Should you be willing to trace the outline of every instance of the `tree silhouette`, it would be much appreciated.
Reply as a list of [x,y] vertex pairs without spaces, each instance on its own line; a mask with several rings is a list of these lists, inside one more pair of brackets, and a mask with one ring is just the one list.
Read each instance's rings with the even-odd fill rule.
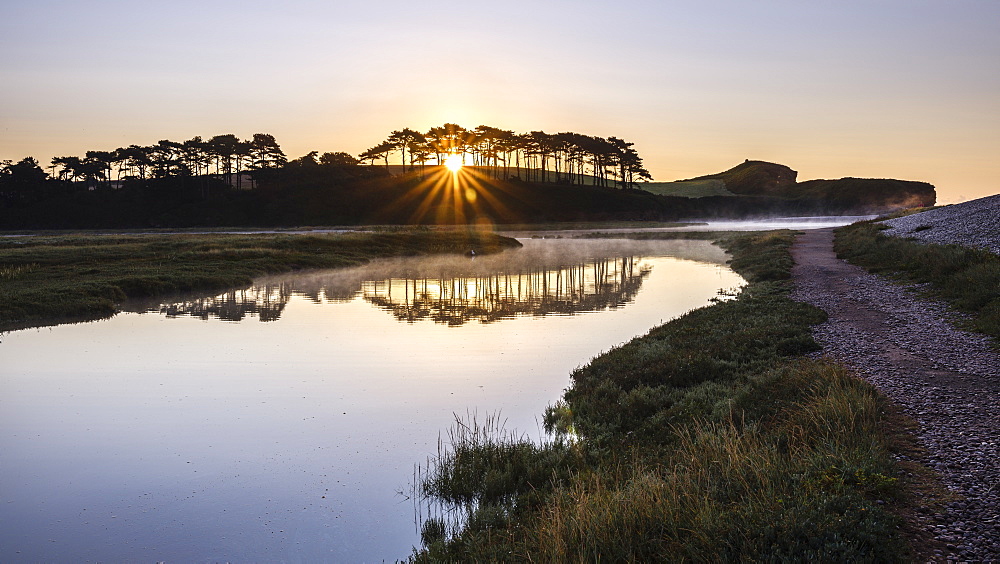
[[397,148],[392,142],[387,140],[373,147],[362,153],[359,157],[362,162],[369,161],[373,166],[375,160],[380,158],[384,159],[384,164],[387,171],[389,166],[389,154]]
[[250,142],[250,154],[254,168],[261,169],[277,168],[283,165],[287,162],[287,158],[272,134],[256,133]]
[[27,201],[40,198],[48,175],[34,158],[29,156],[15,163],[8,160],[0,162],[0,192],[3,196],[3,200],[9,202]]
[[349,167],[360,165],[360,161],[348,153],[344,152],[325,152],[319,158],[319,163],[324,166]]
[[58,175],[59,180],[68,181],[73,181],[76,177],[79,169],[80,159],[74,156],[67,156],[65,157],[53,157],[51,161],[52,165],[59,168]]
[[[390,135],[387,141],[400,151],[401,155],[401,162],[404,172],[412,170],[413,164],[413,153],[419,145],[426,142],[425,137],[420,133],[409,128],[405,128],[400,131],[393,131]],[[410,167],[407,169],[406,154],[409,152],[411,156],[410,161]]]

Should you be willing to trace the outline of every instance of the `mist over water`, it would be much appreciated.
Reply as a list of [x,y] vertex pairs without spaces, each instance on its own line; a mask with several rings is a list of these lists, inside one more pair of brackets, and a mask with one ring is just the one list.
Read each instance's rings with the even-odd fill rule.
[[168,301],[137,301],[126,305],[127,310],[137,312],[158,312],[174,317],[182,315],[238,321],[252,315],[263,321],[276,321],[293,294],[318,304],[348,302],[358,297],[395,314],[401,321],[413,322],[425,317],[456,326],[473,319],[486,323],[519,315],[573,314],[623,306],[632,300],[650,271],[642,257],[671,257],[724,266],[728,257],[720,248],[701,241],[574,240],[570,239],[525,240],[523,249],[490,255],[470,256],[454,255],[381,259],[360,267],[262,277],[252,287],[209,296],[188,296]]
[[520,249],[489,255],[469,256],[451,255],[378,259],[365,266],[333,270],[267,277],[257,280],[262,285],[293,281],[297,290],[316,291],[321,288],[329,295],[349,297],[359,290],[364,281],[404,278],[419,279],[466,278],[543,270],[553,270],[594,260],[634,256],[671,257],[725,266],[728,257],[721,248],[701,241],[647,241],[620,239],[600,240],[550,239],[541,240],[521,238],[521,242],[524,246]]
[[[706,231],[762,231],[780,229],[805,230],[844,226],[860,221],[875,219],[875,215],[863,216],[824,216],[778,217],[732,220],[709,219],[695,223],[672,227],[633,227],[562,230],[557,233],[562,236],[577,237],[591,233],[624,233]],[[500,231],[505,235],[517,237],[546,237],[556,236],[550,231]]]
[[860,221],[875,219],[876,215],[866,215],[862,216],[832,216],[784,217],[762,218],[743,220],[707,220],[705,224],[682,230],[701,231],[759,231],[779,229],[805,230],[844,226]]
[[539,437],[538,418],[568,384],[570,371],[602,352],[743,283],[726,266],[723,252],[705,241],[525,240],[523,249],[473,258],[460,256],[382,260],[363,267],[261,279],[252,287],[206,296],[185,296],[155,304],[133,304],[135,310],[104,321],[8,333],[0,346],[0,448],[5,454],[0,483],[0,561],[258,561],[367,562],[405,558],[418,540],[409,490],[415,465],[436,451],[437,437],[451,426],[454,413],[501,413],[507,428]]

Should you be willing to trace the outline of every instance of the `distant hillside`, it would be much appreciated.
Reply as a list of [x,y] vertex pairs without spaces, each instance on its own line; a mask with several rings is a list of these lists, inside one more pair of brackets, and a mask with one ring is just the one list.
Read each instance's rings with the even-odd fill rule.
[[876,179],[844,178],[837,180],[812,180],[796,183],[797,172],[784,165],[760,161],[747,161],[724,172],[670,183],[650,183],[648,191],[659,195],[697,198],[724,196],[757,198],[761,210],[777,207],[799,209],[811,213],[856,214],[879,213],[909,207],[932,206],[936,200],[935,188],[929,183],[889,179]]
[[687,181],[720,180],[724,183],[724,187],[734,194],[757,195],[773,195],[796,183],[797,172],[784,165],[760,161],[747,161],[721,173],[694,178]]
[[833,208],[850,208],[863,212],[878,213],[905,208],[934,206],[936,199],[936,192],[934,186],[925,182],[890,179],[867,179],[846,177],[838,180],[812,180],[799,183],[786,189],[782,194],[787,199],[811,200]]
[[639,185],[642,190],[658,195],[691,198],[700,198],[712,196],[735,196],[733,192],[727,190],[725,182],[719,179],[706,179],[702,180],[695,180],[668,182],[653,182],[643,183]]

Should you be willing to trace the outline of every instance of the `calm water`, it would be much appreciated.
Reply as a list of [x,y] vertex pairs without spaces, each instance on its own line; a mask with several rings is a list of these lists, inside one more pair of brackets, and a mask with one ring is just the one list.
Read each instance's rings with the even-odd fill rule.
[[525,240],[525,249],[474,259],[458,257],[380,261],[368,267],[263,280],[250,289],[131,307],[148,313],[123,313],[107,321],[7,333],[0,348],[0,561],[132,561],[207,562],[211,561],[374,562],[407,557],[418,540],[409,493],[415,463],[424,462],[457,414],[502,412],[508,427],[539,436],[537,419],[569,383],[569,372],[603,351],[741,284],[720,250],[704,242]]

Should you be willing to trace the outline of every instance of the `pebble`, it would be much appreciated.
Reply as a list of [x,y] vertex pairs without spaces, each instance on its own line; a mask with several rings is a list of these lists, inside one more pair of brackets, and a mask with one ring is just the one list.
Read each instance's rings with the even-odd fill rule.
[[[816,273],[800,265],[796,269],[794,298],[820,307],[829,313],[829,321],[814,327],[814,336],[823,348],[822,354],[848,365],[897,404],[919,423],[918,439],[928,451],[922,463],[938,471],[946,487],[961,497],[959,501],[947,505],[942,515],[923,515],[928,531],[949,548],[950,554],[934,553],[936,561],[1000,562],[997,524],[1000,512],[1000,357],[988,337],[955,328],[961,318],[944,304],[919,297],[915,287],[898,285],[854,266],[843,280],[848,292],[832,294],[817,282]],[[933,225],[911,235],[920,237],[952,233],[950,242],[968,242],[1000,253],[1000,195],[894,220],[897,226]],[[929,214],[963,206],[972,210],[993,210],[987,219],[977,214],[974,221],[992,227],[989,241],[969,230],[959,234],[959,221],[951,211],[928,218]],[[858,321],[858,308],[875,313]]]
[[930,243],[961,245],[989,250],[1000,255],[1000,194],[958,204],[950,205],[920,213],[884,221],[890,228],[882,233],[893,236],[911,238]]

